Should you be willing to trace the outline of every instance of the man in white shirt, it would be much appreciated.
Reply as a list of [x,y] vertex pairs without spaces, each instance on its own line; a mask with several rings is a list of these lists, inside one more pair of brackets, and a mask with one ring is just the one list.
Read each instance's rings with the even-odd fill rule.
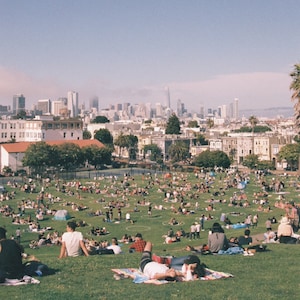
[[59,258],[61,258],[69,256],[74,257],[78,256],[82,254],[82,251],[86,256],[90,256],[83,240],[83,236],[81,232],[75,231],[76,227],[76,223],[75,222],[69,221],[67,224],[67,232],[65,232],[62,236],[62,244],[60,253]]
[[112,238],[111,245],[107,246],[106,250],[107,249],[109,249],[113,250],[114,254],[118,254],[122,253],[122,249],[121,248],[118,244],[117,238],[113,237],[115,238]]

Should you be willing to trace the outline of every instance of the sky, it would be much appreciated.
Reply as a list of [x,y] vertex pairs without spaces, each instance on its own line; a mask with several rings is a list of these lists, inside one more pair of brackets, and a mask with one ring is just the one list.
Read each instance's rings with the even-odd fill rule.
[[290,74],[295,64],[300,63],[300,35],[299,0],[126,0],[0,0],[0,105],[12,105],[13,95],[22,93],[26,98],[26,107],[29,108],[40,99],[56,99],[67,96],[67,91],[77,91],[79,95],[79,103],[85,103],[88,108],[89,99],[98,96],[100,109],[107,108],[109,104],[129,102],[133,104],[146,103],[166,103],[166,87],[170,88],[171,108],[176,109],[177,99],[181,100],[189,111],[199,112],[201,106],[213,108],[230,103],[238,97],[240,109],[279,107],[291,107]]

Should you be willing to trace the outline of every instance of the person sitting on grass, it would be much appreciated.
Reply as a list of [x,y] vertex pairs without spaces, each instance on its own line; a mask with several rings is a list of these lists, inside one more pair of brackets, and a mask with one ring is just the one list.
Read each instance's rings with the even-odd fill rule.
[[250,235],[250,231],[251,230],[247,229],[244,231],[244,235],[239,237],[238,240],[238,241],[241,246],[246,245],[251,245],[253,241],[251,236]]
[[112,237],[111,243],[110,245],[106,247],[106,249],[110,250],[114,250],[113,251],[114,254],[118,254],[122,253],[122,249],[121,248],[118,244],[118,241],[116,237],[114,237],[113,239]]
[[6,229],[0,226],[0,283],[5,282],[5,278],[16,279],[21,279],[24,275],[24,267],[22,263],[22,257],[23,249],[21,245],[14,240],[6,238]]
[[296,244],[298,241],[298,235],[295,235],[292,227],[289,221],[288,217],[282,217],[282,218],[278,227],[277,235],[280,243],[291,244]]
[[168,260],[164,260],[165,263],[159,263],[161,257],[155,255],[155,260],[153,260],[152,253],[152,242],[147,242],[143,252],[142,257],[140,263],[140,268],[143,273],[150,279],[166,280],[170,281],[183,280],[188,281],[197,279],[205,275],[205,270],[204,265],[200,263],[200,259],[195,255],[191,255],[182,257],[174,258],[169,258]]
[[135,237],[134,242],[130,245],[129,250],[130,253],[135,252],[143,252],[144,249],[146,245],[146,242],[143,238],[141,233],[137,233]]
[[82,254],[82,251],[86,256],[90,256],[83,240],[83,236],[81,232],[75,231],[76,227],[76,223],[70,220],[67,224],[67,232],[65,232],[62,236],[62,244],[60,253],[59,258],[61,258],[69,256],[74,257],[78,256]]
[[[40,276],[49,274],[50,272],[49,268],[44,264],[39,261],[35,256],[30,256],[24,253],[23,247],[14,240],[8,239],[6,237],[6,229],[0,226],[0,283],[4,283],[6,279],[22,279],[25,274],[31,276],[36,275]],[[28,261],[23,264],[22,259],[28,259]]]
[[227,250],[228,248],[228,241],[225,234],[223,229],[219,223],[214,223],[211,230],[211,233],[209,233],[208,238],[208,247],[212,254],[213,253],[217,253],[221,250]]

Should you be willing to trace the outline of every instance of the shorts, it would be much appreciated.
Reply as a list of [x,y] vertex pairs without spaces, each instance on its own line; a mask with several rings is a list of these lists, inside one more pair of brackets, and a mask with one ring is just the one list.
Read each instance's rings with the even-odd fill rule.
[[140,268],[143,273],[143,271],[146,265],[147,264],[152,261],[152,256],[151,252],[147,251],[145,251],[142,253],[142,257],[140,263]]

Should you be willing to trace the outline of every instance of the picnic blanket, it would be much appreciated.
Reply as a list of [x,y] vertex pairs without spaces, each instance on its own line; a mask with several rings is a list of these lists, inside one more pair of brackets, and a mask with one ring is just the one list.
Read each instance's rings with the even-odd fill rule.
[[[134,283],[147,283],[159,285],[162,284],[168,283],[171,281],[163,280],[150,279],[142,273],[139,269],[135,268],[124,268],[122,269],[112,269],[112,270],[115,274],[114,273],[114,277],[117,281],[118,280],[126,278],[132,278]],[[233,277],[233,275],[229,273],[219,272],[221,271],[216,271],[206,268],[206,272],[205,276],[200,278],[200,280],[214,280],[218,279],[225,278]]]
[[24,285],[29,284],[39,284],[40,282],[40,281],[30,276],[25,275],[22,279],[5,279],[5,281],[4,283],[0,283],[0,287],[1,285],[8,286]]

